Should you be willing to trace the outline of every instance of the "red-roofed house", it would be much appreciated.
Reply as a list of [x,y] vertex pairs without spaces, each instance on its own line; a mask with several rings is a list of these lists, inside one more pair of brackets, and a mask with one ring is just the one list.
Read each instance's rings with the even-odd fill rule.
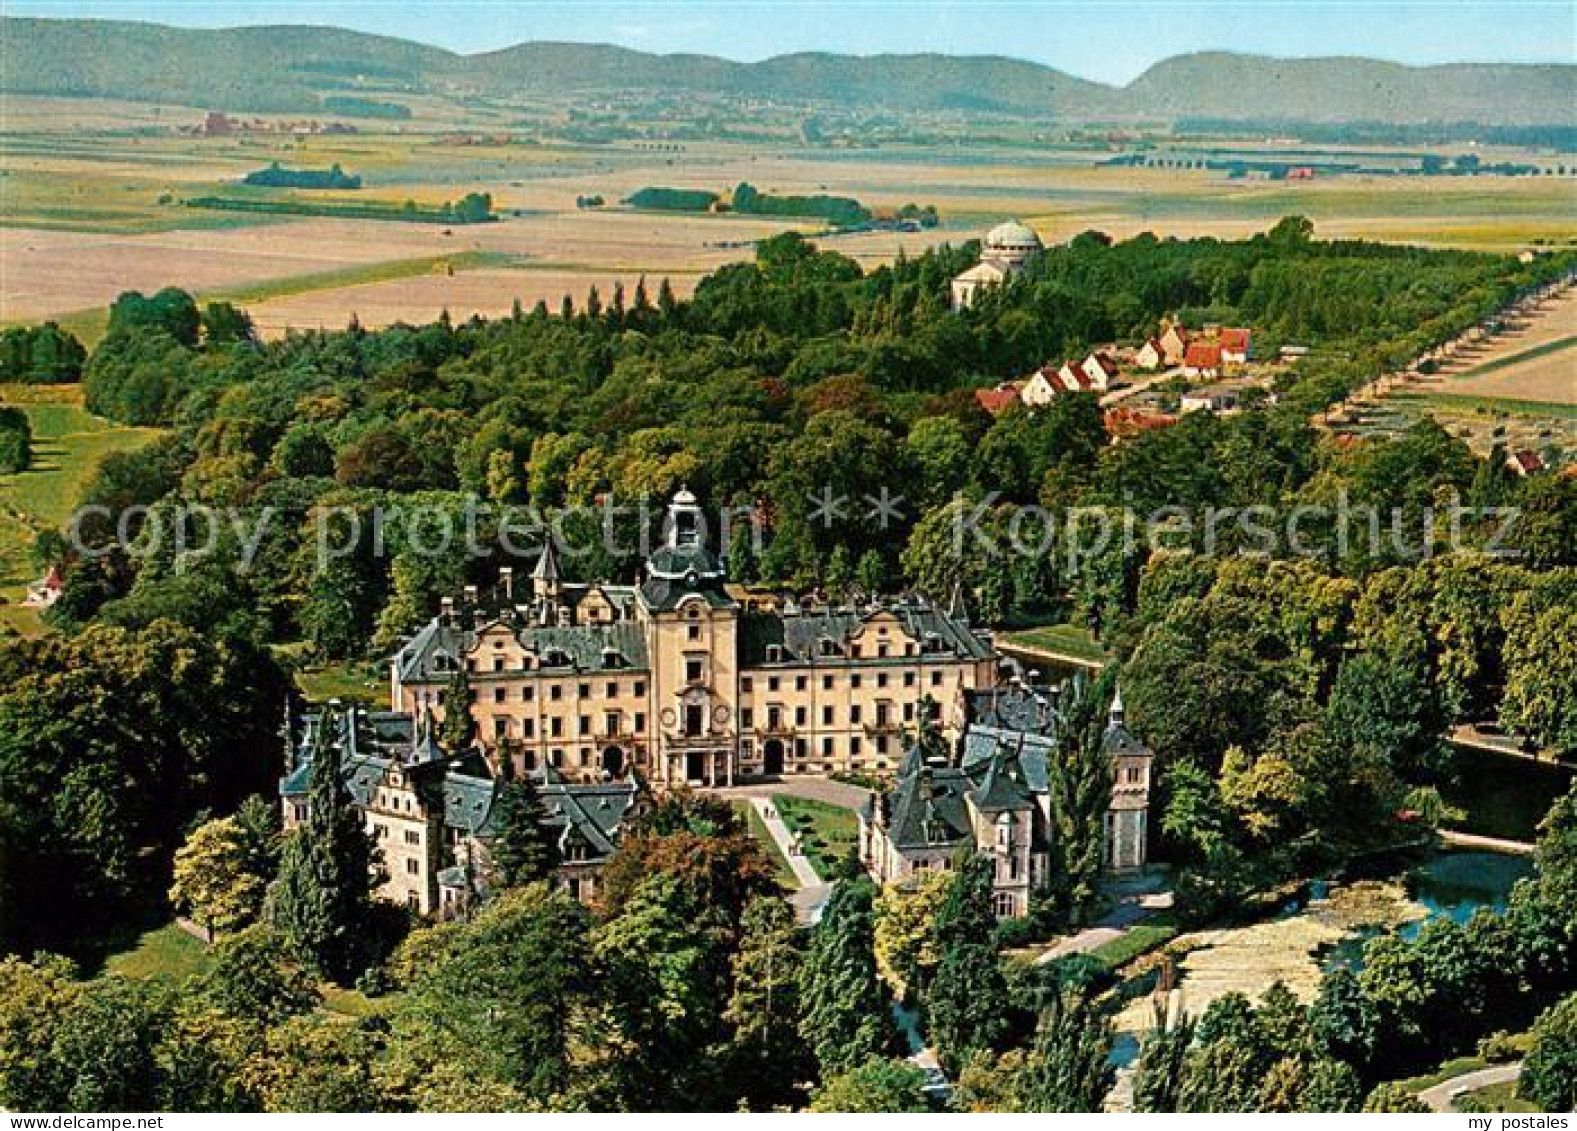
[[63,579],[58,566],[52,566],[45,577],[38,583],[28,586],[26,596],[23,602],[24,606],[36,608],[49,608],[61,597],[64,588]]
[[1021,384],[1017,382],[1007,382],[988,389],[977,389],[974,393],[975,399],[988,414],[995,416],[1000,414],[1012,405],[1020,402]]
[[1150,337],[1135,353],[1134,362],[1137,367],[1149,371],[1153,371],[1160,368],[1166,362],[1165,353],[1158,339]]
[[1216,339],[1220,346],[1223,362],[1230,364],[1245,364],[1249,359],[1252,347],[1250,330],[1239,328],[1223,328]]
[[1520,477],[1525,477],[1545,469],[1545,465],[1537,453],[1530,450],[1520,450],[1512,452],[1507,458],[1506,463],[1507,468]]
[[1092,388],[1099,391],[1106,391],[1119,377],[1119,370],[1114,358],[1103,352],[1095,352],[1085,358],[1080,367],[1084,375],[1089,378]]
[[1147,413],[1137,409],[1114,407],[1104,413],[1104,426],[1108,434],[1114,438],[1125,438],[1153,429],[1167,427],[1176,423],[1177,417],[1167,414]]
[[1057,376],[1064,390],[1070,392],[1090,391],[1092,382],[1082,369],[1082,364],[1069,361],[1063,364],[1058,371]]
[[1218,343],[1206,342],[1194,342],[1188,345],[1183,360],[1183,374],[1189,377],[1220,377],[1224,358],[1222,348]]
[[1048,364],[1038,369],[1022,382],[1020,396],[1025,404],[1034,407],[1043,406],[1050,403],[1061,390],[1061,384],[1056,370]]

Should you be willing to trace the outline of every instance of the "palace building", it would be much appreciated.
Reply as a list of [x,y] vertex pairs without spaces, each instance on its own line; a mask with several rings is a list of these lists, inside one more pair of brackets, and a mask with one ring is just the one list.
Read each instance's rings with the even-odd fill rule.
[[[370,711],[353,704],[342,710],[310,713],[292,731],[289,770],[278,786],[285,828],[292,828],[308,816],[312,758],[321,741],[336,752],[348,801],[360,814],[382,857],[383,880],[376,894],[424,915],[454,916],[486,894],[498,783],[484,755],[474,748],[458,753],[444,751],[434,736],[431,715],[415,718],[403,712]],[[595,783],[570,783],[546,766],[535,775],[542,815],[541,824],[557,850],[556,883],[575,898],[588,902],[596,895],[598,872],[613,854],[625,822],[638,811],[641,793],[634,778]]]
[[[547,543],[524,589],[506,569],[492,593],[467,592],[416,633],[392,660],[391,691],[393,710],[415,717],[454,708],[448,696],[463,687],[479,736],[490,757],[511,756],[524,773],[549,768],[570,780],[590,782],[622,778],[634,769],[656,789],[687,784],[722,786],[755,776],[895,771],[903,757],[903,733],[916,728],[928,701],[944,708],[996,683],[1000,657],[986,635],[972,629],[966,619],[916,596],[847,606],[789,601],[769,610],[739,601],[726,587],[724,570],[705,540],[701,510],[693,494],[681,489],[668,508],[663,543],[648,559],[638,584],[565,583],[552,542]],[[941,723],[950,735],[962,732],[961,710],[943,711]]]
[[[906,757],[892,791],[874,796],[860,815],[860,853],[870,873],[881,883],[901,883],[926,870],[950,868],[960,850],[985,854],[995,861],[993,904],[999,918],[1020,917],[1029,913],[1031,894],[1048,879],[1054,826],[1049,776],[1057,753],[1059,691],[1016,684],[967,696],[969,719],[956,758],[926,757],[917,745]],[[1109,873],[1131,872],[1146,865],[1152,752],[1128,732],[1119,690],[1112,703],[1100,750],[1110,760],[1113,784],[1103,830],[1103,864]]]

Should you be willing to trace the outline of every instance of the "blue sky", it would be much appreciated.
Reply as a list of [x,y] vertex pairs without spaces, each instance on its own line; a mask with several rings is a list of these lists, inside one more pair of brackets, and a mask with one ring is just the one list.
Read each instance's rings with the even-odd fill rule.
[[1124,83],[1161,58],[1194,50],[1223,49],[1288,56],[1343,54],[1375,56],[1415,64],[1447,62],[1577,62],[1577,4],[1570,0],[1490,0],[1476,3],[1421,0],[1322,3],[1303,0],[1151,0],[1135,3],[1046,0],[840,0],[765,0],[576,0],[568,3],[533,0],[315,0],[9,0],[8,14],[133,19],[196,27],[275,23],[329,24],[426,42],[469,54],[536,38],[611,43],[660,52],[693,51],[748,61],[804,49],[858,53],[936,51],[960,54],[997,54],[1032,59],[1096,81]]

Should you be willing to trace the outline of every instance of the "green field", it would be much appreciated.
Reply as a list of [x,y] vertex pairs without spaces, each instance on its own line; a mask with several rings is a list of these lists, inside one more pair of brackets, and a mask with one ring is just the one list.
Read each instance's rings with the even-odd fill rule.
[[1465,394],[1396,392],[1389,395],[1389,399],[1424,411],[1465,412],[1519,416],[1558,420],[1577,420],[1577,405]]
[[[29,417],[33,430],[33,466],[26,472],[0,477],[0,595],[13,602],[21,597],[25,584],[37,578],[28,557],[36,535],[44,529],[62,527],[68,522],[103,455],[136,449],[158,435],[158,430],[117,425],[94,416],[81,407],[79,386],[0,386],[0,402],[20,406]],[[34,620],[25,610],[7,607],[5,621],[20,628],[12,614]]]
[[830,880],[838,866],[858,844],[858,825],[856,816],[851,810],[819,801],[784,795],[774,796],[774,802],[790,832],[798,835],[806,858],[822,880]]
[[766,828],[760,816],[748,801],[735,801],[734,806],[745,819],[751,836],[761,844],[764,851],[772,862],[775,877],[785,890],[790,891],[796,890],[799,885],[791,866],[774,839]]
[[1001,634],[999,638],[1003,645],[1065,657],[1095,665],[1107,663],[1112,658],[1093,638],[1089,631],[1079,626],[1063,623],[1009,631]]
[[143,934],[132,947],[112,955],[105,961],[105,974],[137,979],[158,978],[174,982],[206,972],[212,964],[208,949],[204,943],[171,923]]

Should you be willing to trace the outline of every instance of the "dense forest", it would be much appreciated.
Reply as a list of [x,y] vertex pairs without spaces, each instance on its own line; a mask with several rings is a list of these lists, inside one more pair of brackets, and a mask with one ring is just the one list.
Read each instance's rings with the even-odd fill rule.
[[[961,315],[948,310],[947,283],[978,251],[945,247],[874,270],[784,234],[677,300],[665,282],[486,321],[256,338],[244,311],[177,291],[121,295],[82,376],[92,411],[168,431],[145,449],[107,458],[89,486],[79,546],[46,534],[37,557],[66,571],[52,636],[0,648],[0,944],[16,955],[47,948],[77,960],[0,961],[0,1034],[25,1033],[34,1056],[0,1061],[0,1101],[10,1106],[332,1109],[776,1107],[909,1111],[926,1103],[887,1021],[891,992],[909,986],[966,1107],[1088,1111],[1108,1085],[1107,972],[1079,960],[1026,969],[999,961],[989,879],[968,863],[919,893],[926,913],[848,878],[812,932],[796,932],[757,849],[730,811],[682,796],[660,805],[621,847],[599,906],[587,912],[541,886],[545,853],[518,819],[505,894],[469,923],[415,929],[368,902],[364,846],[329,791],[319,819],[282,841],[266,817],[277,752],[285,651],[331,660],[379,657],[464,583],[487,583],[505,560],[499,529],[556,517],[576,577],[628,579],[638,565],[642,511],[614,514],[624,552],[604,542],[598,501],[660,501],[686,483],[714,507],[755,506],[762,522],[723,547],[735,580],[794,590],[960,592],[980,622],[1063,618],[1090,628],[1119,659],[1131,723],[1157,754],[1157,850],[1178,866],[1181,914],[1203,920],[1254,892],[1355,853],[1412,839],[1442,817],[1446,723],[1493,718],[1567,755],[1577,746],[1577,482],[1551,474],[1520,480],[1426,419],[1399,437],[1338,446],[1310,421],[1358,384],[1451,337],[1572,264],[1315,240],[1305,220],[1242,241],[1076,238]],[[1519,1024],[1573,986],[1574,803],[1564,801],[1545,830],[1538,871],[1506,916],[1427,931],[1412,944],[1383,939],[1356,986],[1333,978],[1312,1012],[1275,1000],[1226,1004],[1144,1052],[1154,1109],[1223,1110],[1259,1103],[1347,1111],[1383,1082],[1480,1035],[1440,1026],[1489,968],[1483,1020]],[[1252,326],[1263,355],[1288,342],[1311,350],[1279,379],[1275,400],[1234,416],[1203,414],[1114,443],[1092,395],[987,417],[973,390],[1109,341],[1142,339],[1163,315]],[[1290,556],[1230,523],[1213,546],[1195,526],[1171,524],[1163,546],[1119,540],[1089,551],[1065,516],[1260,508],[1267,522],[1338,499],[1396,514],[1411,538],[1345,541],[1311,526],[1312,553]],[[180,992],[114,979],[80,980],[120,930],[188,901],[203,876],[228,876],[214,970]],[[457,543],[435,553],[426,523],[480,502],[479,557]],[[894,525],[812,509],[823,488],[852,500],[900,493]],[[376,1017],[355,1023],[319,1008],[323,977],[380,999]],[[1471,507],[1519,507],[1510,531],[1469,514],[1459,550],[1438,507],[1455,496]],[[1077,923],[1089,909],[1068,891],[1042,892],[1032,930]],[[1036,553],[1005,553],[1029,504],[1058,524]],[[960,510],[979,516],[980,540],[960,548],[950,535]],[[108,1041],[125,1050],[112,1074],[86,1070]],[[1542,1020],[1557,1050],[1572,1010]],[[206,528],[188,504],[232,509]]]

